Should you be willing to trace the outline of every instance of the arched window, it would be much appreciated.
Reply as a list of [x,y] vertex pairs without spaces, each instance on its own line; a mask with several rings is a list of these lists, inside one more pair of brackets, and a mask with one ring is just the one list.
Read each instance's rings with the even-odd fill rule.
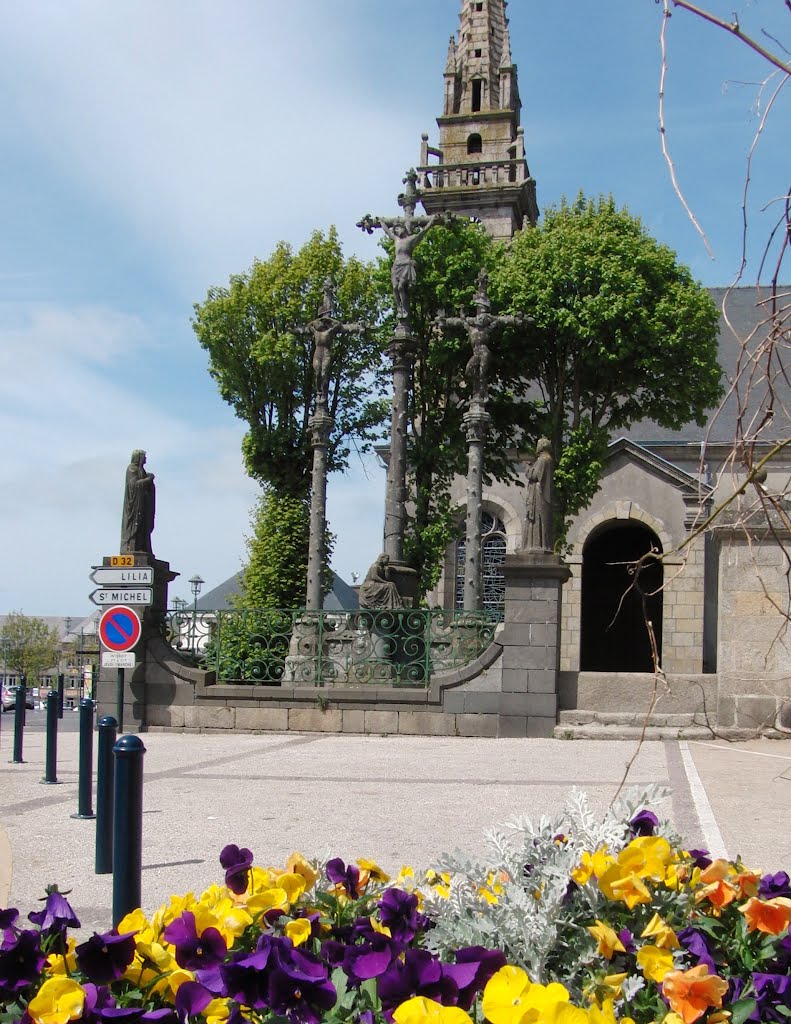
[[[481,515],[481,608],[498,614],[501,620],[504,614],[505,580],[502,568],[506,552],[506,535],[503,521],[488,511],[483,511]],[[466,539],[462,537],[456,543],[455,607],[459,609],[463,608]]]
[[467,146],[467,151],[468,155],[481,154],[483,148],[481,135],[477,133],[473,133],[468,137]]
[[662,545],[655,533],[641,523],[618,521],[605,525],[588,540],[583,551],[580,667],[582,671],[617,672],[652,672],[654,668],[650,640],[645,618],[651,621],[658,652],[661,658],[663,605],[663,567],[660,561],[650,560],[636,579],[629,567],[652,549],[661,554]]

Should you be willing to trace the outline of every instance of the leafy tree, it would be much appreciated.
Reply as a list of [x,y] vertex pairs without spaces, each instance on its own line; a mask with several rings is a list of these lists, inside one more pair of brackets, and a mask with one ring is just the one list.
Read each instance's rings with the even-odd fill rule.
[[[412,293],[411,328],[418,344],[410,403],[409,493],[413,506],[405,537],[405,558],[419,573],[420,594],[430,591],[437,582],[446,545],[457,535],[458,515],[450,500],[450,486],[454,475],[466,473],[467,447],[463,423],[470,388],[463,374],[471,348],[465,332],[439,331],[433,323],[440,314],[471,313],[478,273],[493,263],[497,246],[480,225],[460,220],[448,226],[434,226],[415,251],[417,282]],[[487,481],[513,479],[515,471],[509,451],[519,446],[525,433],[534,437],[536,421],[534,405],[523,398],[526,386],[520,364],[501,357],[505,330],[494,335],[488,410],[492,418],[485,465]],[[378,270],[381,291],[390,291],[389,260],[382,259]]]
[[26,616],[20,612],[12,612],[6,618],[0,630],[0,644],[7,671],[19,677],[23,675],[27,677],[28,685],[36,685],[41,675],[55,666],[58,661],[60,650],[60,642],[57,630],[48,626],[43,619]]
[[[232,276],[227,287],[211,287],[204,303],[194,305],[193,329],[210,358],[210,372],[217,383],[221,396],[249,426],[242,448],[248,473],[277,494],[302,499],[309,493],[311,464],[309,420],[313,403],[312,339],[305,327],[316,318],[326,278],[332,279],[337,295],[337,316],[341,321],[375,325],[380,317],[380,294],[374,284],[371,267],[354,258],[344,260],[335,228],[326,236],[318,231],[296,253],[287,242],[280,242],[269,259],[255,262],[249,271]],[[334,340],[329,392],[329,408],[336,421],[328,454],[329,471],[345,468],[352,444],[363,450],[377,437],[387,409],[379,395],[377,371],[380,363],[380,346],[374,333],[360,333],[339,336]]]
[[617,431],[646,418],[673,430],[691,421],[704,425],[706,412],[721,397],[721,370],[717,362],[718,313],[711,299],[667,246],[658,243],[626,209],[617,209],[612,197],[588,200],[581,193],[575,202],[546,210],[541,225],[517,233],[510,246],[500,251],[493,283],[498,300],[513,310],[531,314],[535,323],[525,328],[510,356],[545,401],[544,431],[551,440],[556,461],[556,496],[560,523],[586,506],[597,491],[608,439]]
[[[309,533],[309,506],[306,500],[278,494],[271,488],[267,488],[251,512],[252,533],[246,540],[248,559],[242,574],[242,591],[238,601],[243,608],[289,609],[298,608],[304,606],[307,572],[307,556]],[[324,594],[331,588],[332,577],[328,564],[332,549],[332,536],[325,537],[325,553]]]

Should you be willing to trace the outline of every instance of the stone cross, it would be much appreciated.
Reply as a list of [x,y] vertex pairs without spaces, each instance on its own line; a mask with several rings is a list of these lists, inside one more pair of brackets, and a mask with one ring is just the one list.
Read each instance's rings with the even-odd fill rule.
[[325,282],[323,299],[316,319],[306,326],[313,339],[314,411],[309,421],[313,453],[306,608],[317,610],[321,608],[322,596],[322,580],[326,527],[326,506],[327,462],[330,438],[335,422],[329,410],[329,376],[332,354],[331,347],[333,339],[340,335],[363,332],[366,327],[360,323],[342,323],[333,317],[334,295],[332,283],[329,277]]
[[471,344],[472,353],[465,367],[465,375],[471,387],[471,396],[468,409],[463,418],[468,446],[467,501],[466,519],[464,609],[469,612],[481,610],[481,543],[480,528],[482,505],[482,480],[485,445],[491,418],[486,410],[488,395],[489,373],[492,355],[489,343],[495,331],[507,326],[521,326],[532,321],[522,314],[497,316],[490,313],[491,305],[488,294],[488,274],[482,268],[477,279],[477,288],[473,301],[477,313],[470,316],[449,317],[441,316],[435,322],[440,328],[451,327],[465,329]]
[[412,168],[404,178],[405,190],[397,199],[404,212],[402,216],[393,218],[365,216],[356,225],[370,234],[378,227],[395,242],[395,255],[391,275],[398,323],[389,350],[393,363],[393,396],[391,418],[390,457],[388,463],[385,506],[384,554],[388,555],[391,573],[406,601],[410,600],[407,594],[410,584],[405,581],[412,571],[403,562],[403,544],[406,520],[407,418],[408,390],[417,343],[410,333],[411,294],[418,277],[413,252],[429,230],[437,223],[450,223],[451,215],[442,213],[427,217],[414,215],[419,197],[416,172]]

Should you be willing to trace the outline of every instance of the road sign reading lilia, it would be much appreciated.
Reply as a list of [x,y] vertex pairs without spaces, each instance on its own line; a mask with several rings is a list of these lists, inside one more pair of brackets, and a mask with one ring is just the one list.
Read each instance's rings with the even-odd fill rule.
[[574,795],[565,814],[533,824],[520,818],[487,835],[492,856],[481,858],[447,857],[422,874],[406,866],[392,879],[372,860],[314,862],[295,852],[281,867],[261,867],[250,849],[229,843],[220,853],[221,877],[201,895],[174,896],[150,917],[136,909],[113,930],[75,940],[68,931],[80,925],[64,895],[51,886],[42,909],[24,918],[16,909],[0,910],[0,1020],[48,1024],[126,1020],[166,1024],[287,1021],[291,1024],[429,1024],[587,1024],[684,1024],[787,1020],[791,1011],[791,884],[786,872],[766,873],[686,847],[654,811],[664,794],[658,790],[626,795],[598,822],[581,794]]

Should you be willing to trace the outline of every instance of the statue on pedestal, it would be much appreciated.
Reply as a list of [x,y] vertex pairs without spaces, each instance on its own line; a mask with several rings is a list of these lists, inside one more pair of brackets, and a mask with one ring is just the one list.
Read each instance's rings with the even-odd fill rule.
[[396,585],[390,577],[389,558],[387,554],[382,553],[369,569],[359,591],[360,608],[374,610],[383,609],[388,610],[403,608],[403,602]]
[[324,286],[323,299],[318,311],[317,318],[307,325],[314,342],[312,365],[314,378],[315,412],[327,415],[328,407],[332,341],[338,335],[365,331],[365,326],[360,323],[343,324],[333,317],[334,295],[332,281],[327,277]]
[[151,537],[154,528],[155,514],[155,494],[154,475],[145,471],[146,455],[145,451],[135,449],[132,453],[126,476],[120,549],[121,554],[139,552],[152,554]]
[[537,456],[527,475],[527,494],[526,511],[527,519],[524,548],[530,550],[551,551],[553,542],[552,521],[552,482],[553,472],[552,445],[548,438],[542,436],[537,443]]

